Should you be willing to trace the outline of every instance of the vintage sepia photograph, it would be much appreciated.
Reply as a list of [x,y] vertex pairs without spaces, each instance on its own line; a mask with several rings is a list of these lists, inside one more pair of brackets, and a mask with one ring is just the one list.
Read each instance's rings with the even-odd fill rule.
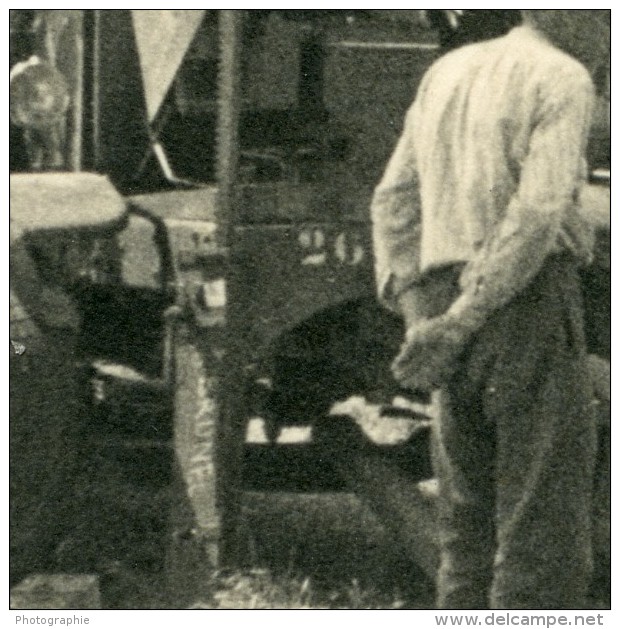
[[[9,381],[9,605],[18,626],[34,622],[35,610],[65,610],[73,624],[86,624],[90,610],[185,610],[250,610],[431,610],[428,626],[532,624],[603,625],[611,606],[611,9],[295,9],[9,9],[10,308]],[[474,610],[479,616],[443,614],[438,610]]]

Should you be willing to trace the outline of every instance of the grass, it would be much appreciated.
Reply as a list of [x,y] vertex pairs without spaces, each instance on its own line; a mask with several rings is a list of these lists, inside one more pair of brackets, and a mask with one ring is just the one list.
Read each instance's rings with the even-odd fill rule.
[[170,599],[166,591],[163,575],[134,572],[122,567],[111,579],[108,575],[102,582],[104,609],[270,609],[274,610],[337,609],[369,610],[374,609],[414,609],[429,608],[428,604],[412,602],[395,590],[391,592],[363,585],[355,578],[328,588],[323,584],[314,582],[310,577],[272,574],[269,570],[257,568],[213,573],[203,587],[203,591],[195,596],[188,602]]
[[266,570],[255,569],[243,572],[236,572],[226,575],[214,574],[212,594],[209,599],[196,601],[191,607],[196,609],[398,609],[405,606],[405,601],[397,595],[390,597],[379,591],[361,587],[357,579],[352,579],[351,583],[343,585],[339,588],[326,591],[320,588],[316,591],[311,578],[276,577]]
[[166,496],[152,492],[153,488],[128,485],[125,477],[114,473],[103,464],[98,469],[100,482],[89,486],[79,513],[79,520],[60,550],[59,569],[66,572],[95,572],[99,574],[104,608],[113,609],[152,609],[183,608],[216,609],[374,609],[427,608],[432,606],[432,590],[418,569],[404,561],[392,545],[389,536],[374,514],[352,495],[339,493],[303,494],[246,492],[243,503],[244,522],[243,533],[245,564],[234,570],[208,573],[189,597],[181,597],[177,592],[185,593],[185,586],[171,587],[163,565],[166,537]]

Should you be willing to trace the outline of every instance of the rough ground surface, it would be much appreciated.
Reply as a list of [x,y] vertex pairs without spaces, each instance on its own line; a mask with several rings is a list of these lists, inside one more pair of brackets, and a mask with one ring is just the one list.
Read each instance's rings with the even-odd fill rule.
[[395,551],[385,530],[370,511],[350,494],[325,494],[317,495],[246,493],[244,500],[245,565],[237,570],[213,574],[190,601],[175,600],[170,594],[162,567],[165,522],[163,496],[156,497],[150,509],[151,496],[108,485],[100,487],[89,508],[82,511],[80,525],[65,542],[58,560],[68,568],[77,568],[86,561],[101,573],[102,601],[106,608],[171,608],[192,606],[202,608],[355,608],[359,609],[428,608],[432,606],[432,588],[419,569],[403,560]]
[[[211,575],[195,598],[188,602],[171,596],[163,574],[169,507],[169,452],[154,450],[128,452],[120,446],[104,449],[89,442],[79,408],[71,411],[69,405],[78,400],[73,386],[60,386],[67,381],[59,366],[67,362],[61,354],[48,352],[46,362],[36,361],[39,377],[33,381],[27,364],[12,367],[11,417],[28,420],[11,423],[11,492],[22,499],[13,515],[19,524],[14,538],[17,545],[41,535],[39,523],[45,523],[48,539],[38,553],[11,556],[22,562],[21,577],[33,572],[97,573],[101,577],[102,603],[106,608],[165,608],[193,605],[199,607],[283,608],[313,607],[352,608],[432,608],[432,588],[420,569],[405,560],[386,530],[368,508],[350,494],[247,493],[243,498],[246,566],[236,572]],[[72,452],[71,459],[50,457],[50,452]],[[39,356],[30,341],[25,358]],[[62,531],[51,531],[51,524],[62,521]],[[88,426],[104,419],[88,415]],[[79,443],[79,448],[65,448],[66,442]],[[601,376],[603,384],[608,383],[607,371]],[[51,478],[64,479],[62,483],[50,483]],[[49,560],[37,561],[44,554]]]

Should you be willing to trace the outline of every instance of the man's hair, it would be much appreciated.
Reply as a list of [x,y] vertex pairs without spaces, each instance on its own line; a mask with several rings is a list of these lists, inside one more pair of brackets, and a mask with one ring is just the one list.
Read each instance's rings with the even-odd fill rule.
[[609,55],[610,37],[610,10],[600,9],[522,9],[523,14],[526,21],[530,23],[557,47],[579,60],[592,70],[605,63]]
[[521,14],[520,10],[500,9],[461,10],[452,24],[448,18],[448,10],[427,10],[427,15],[432,27],[437,30],[442,48],[449,50],[468,44],[503,36],[512,28],[521,23]]

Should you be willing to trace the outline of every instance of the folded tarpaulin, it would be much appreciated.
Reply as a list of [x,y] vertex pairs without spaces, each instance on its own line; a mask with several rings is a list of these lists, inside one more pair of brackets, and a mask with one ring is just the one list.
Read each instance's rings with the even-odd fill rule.
[[200,24],[204,16],[205,10],[141,10],[132,10],[133,25],[140,59],[148,117],[150,122],[154,120]]
[[106,177],[90,173],[39,173],[37,174],[15,174],[10,176],[10,201],[11,241],[21,234],[49,230],[101,229],[115,225],[126,215],[126,202]]

